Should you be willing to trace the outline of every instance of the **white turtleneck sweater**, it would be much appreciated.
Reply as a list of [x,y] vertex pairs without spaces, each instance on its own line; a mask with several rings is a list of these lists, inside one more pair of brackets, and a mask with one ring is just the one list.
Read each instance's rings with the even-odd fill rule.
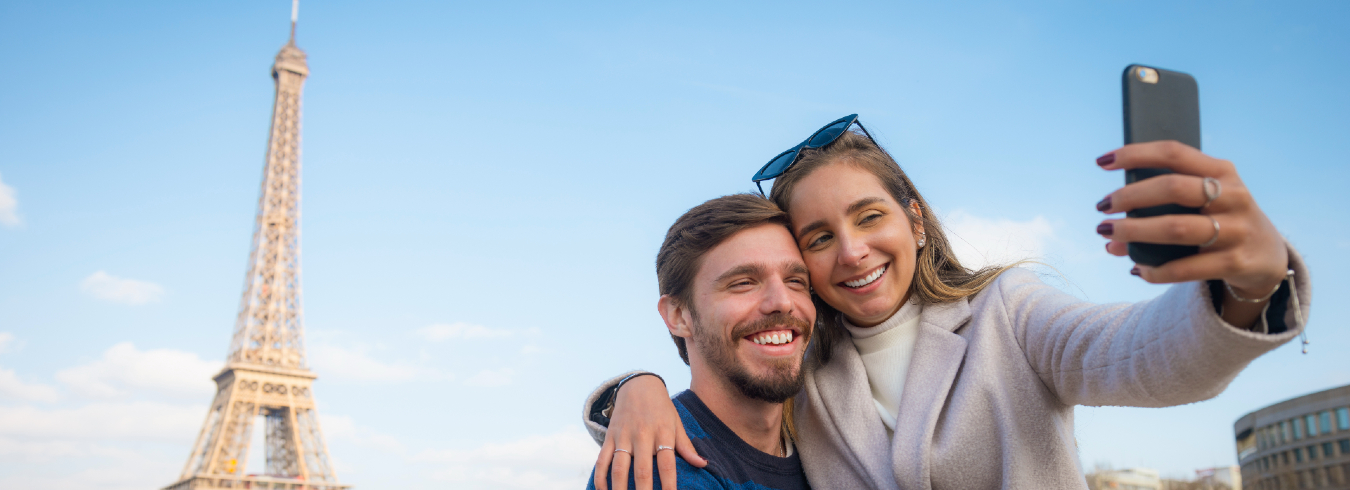
[[868,328],[856,327],[844,319],[842,323],[851,335],[853,343],[861,357],[878,413],[887,430],[888,439],[893,436],[906,377],[915,344],[922,306],[916,299],[912,299],[884,323]]

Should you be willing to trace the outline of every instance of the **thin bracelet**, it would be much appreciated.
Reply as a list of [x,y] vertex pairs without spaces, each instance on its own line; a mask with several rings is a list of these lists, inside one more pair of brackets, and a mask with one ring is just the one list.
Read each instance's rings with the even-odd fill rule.
[[617,383],[614,389],[614,392],[605,409],[602,410],[601,414],[607,418],[611,416],[616,405],[619,392],[623,385],[634,378],[648,375],[657,377],[665,386],[664,379],[655,373],[647,372],[644,371],[631,374],[625,377]]
[[1224,280],[1224,284],[1230,296],[1234,299],[1240,302],[1251,303],[1259,303],[1267,301],[1281,288],[1286,280],[1292,281],[1295,271],[1291,269],[1286,272],[1286,277],[1279,282],[1270,292],[1262,297],[1255,299],[1244,298],[1237,294],[1228,282]]

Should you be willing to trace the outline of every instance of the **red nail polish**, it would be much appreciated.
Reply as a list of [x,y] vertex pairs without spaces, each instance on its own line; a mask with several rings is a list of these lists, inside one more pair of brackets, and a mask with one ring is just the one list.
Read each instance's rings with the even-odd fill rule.
[[1131,269],[1130,273],[1135,276],[1140,276],[1141,274],[1139,267],[1136,266]]
[[1096,163],[1100,166],[1107,166],[1115,161],[1115,156],[1114,152],[1110,152],[1097,158]]
[[1111,198],[1112,197],[1108,196],[1095,205],[1098,211],[1105,212],[1111,208]]
[[1097,230],[1096,228],[1097,233],[1103,236],[1108,237],[1112,236],[1113,232],[1113,223],[1103,223],[1098,225]]

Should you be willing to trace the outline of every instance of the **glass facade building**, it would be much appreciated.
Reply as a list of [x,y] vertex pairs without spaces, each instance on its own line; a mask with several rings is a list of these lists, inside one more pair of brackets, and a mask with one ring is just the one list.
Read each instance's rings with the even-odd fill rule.
[[1244,487],[1250,490],[1340,489],[1350,490],[1350,384],[1280,402],[1245,415],[1234,424],[1236,447]]

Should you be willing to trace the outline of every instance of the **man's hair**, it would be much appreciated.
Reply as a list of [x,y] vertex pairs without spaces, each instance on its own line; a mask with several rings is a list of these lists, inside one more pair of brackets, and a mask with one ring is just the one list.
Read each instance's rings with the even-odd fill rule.
[[[765,198],[755,194],[744,193],[725,196],[707,201],[689,210],[671,226],[657,255],[656,266],[660,294],[671,296],[677,304],[690,309],[692,315],[697,316],[692,303],[693,283],[705,254],[738,232],[765,224],[779,224],[790,230],[790,223],[786,214],[777,205]],[[690,364],[685,339],[671,334],[684,363]]]

